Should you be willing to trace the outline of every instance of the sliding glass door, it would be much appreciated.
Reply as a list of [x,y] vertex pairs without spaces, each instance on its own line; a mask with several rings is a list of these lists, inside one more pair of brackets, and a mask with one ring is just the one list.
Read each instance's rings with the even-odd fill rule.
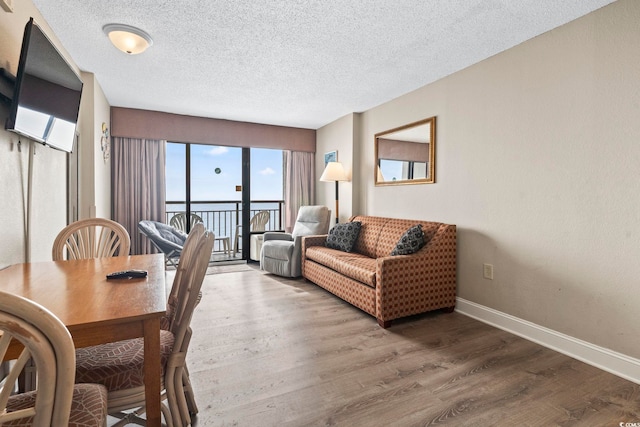
[[185,219],[201,220],[207,229],[213,231],[216,237],[212,261],[223,261],[248,259],[252,232],[260,232],[252,227],[252,218],[261,211],[268,211],[268,219],[262,230],[278,230],[282,228],[282,150],[275,150],[176,143],[167,143],[166,175],[167,189],[167,222],[176,224],[180,221],[171,220],[178,216],[184,218],[184,227],[187,232],[191,222]]

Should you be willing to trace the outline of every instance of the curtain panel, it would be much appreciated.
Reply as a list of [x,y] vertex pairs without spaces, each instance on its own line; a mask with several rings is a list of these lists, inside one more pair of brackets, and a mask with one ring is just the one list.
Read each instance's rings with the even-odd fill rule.
[[112,141],[113,183],[112,187],[113,213],[114,220],[123,225],[129,233],[131,238],[131,254],[145,254],[158,252],[148,239],[138,232],[137,223],[142,220],[151,220],[165,223],[165,175],[166,141],[117,137],[113,137]]
[[315,204],[315,153],[309,152],[300,152],[284,150],[283,155],[284,179],[284,219],[285,231],[291,232],[294,226],[300,206]]

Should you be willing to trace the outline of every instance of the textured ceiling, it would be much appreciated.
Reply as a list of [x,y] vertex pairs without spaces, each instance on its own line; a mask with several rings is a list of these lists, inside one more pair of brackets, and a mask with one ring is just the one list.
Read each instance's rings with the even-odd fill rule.
[[[262,1],[216,0],[117,0],[99,1],[77,0],[33,0],[35,4],[80,68],[95,74],[111,105],[227,119],[316,129],[348,113],[365,111],[482,60],[612,2],[608,0],[269,0]],[[152,36],[155,44],[142,55],[128,56],[114,48],[102,31],[103,24],[120,23],[140,27]]]

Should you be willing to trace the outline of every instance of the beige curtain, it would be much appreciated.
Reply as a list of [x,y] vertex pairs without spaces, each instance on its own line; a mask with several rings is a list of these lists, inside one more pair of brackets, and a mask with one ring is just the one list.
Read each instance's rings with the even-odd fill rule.
[[284,221],[285,231],[290,232],[293,228],[297,215],[300,206],[315,204],[315,153],[307,152],[298,152],[285,150],[283,153],[284,177]]
[[114,220],[123,225],[129,233],[131,238],[131,254],[144,254],[157,252],[148,239],[138,232],[137,223],[142,220],[150,220],[165,222],[165,173],[166,141],[114,137],[112,146],[113,176],[112,195]]

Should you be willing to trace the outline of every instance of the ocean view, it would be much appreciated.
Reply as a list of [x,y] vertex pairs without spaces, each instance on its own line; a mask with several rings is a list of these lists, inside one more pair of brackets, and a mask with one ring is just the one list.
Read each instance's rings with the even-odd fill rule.
[[[206,229],[211,230],[218,236],[227,236],[232,238],[232,245],[236,229],[236,225],[241,218],[242,213],[241,202],[239,201],[233,203],[223,202],[219,203],[203,202],[191,202],[191,211],[201,217]],[[252,202],[250,207],[252,216],[260,211],[266,210],[270,212],[270,220],[266,227],[267,230],[282,230],[281,215],[282,204],[275,202]],[[167,223],[176,213],[184,213],[186,208],[185,204],[178,204],[168,203],[166,207],[167,217]]]

